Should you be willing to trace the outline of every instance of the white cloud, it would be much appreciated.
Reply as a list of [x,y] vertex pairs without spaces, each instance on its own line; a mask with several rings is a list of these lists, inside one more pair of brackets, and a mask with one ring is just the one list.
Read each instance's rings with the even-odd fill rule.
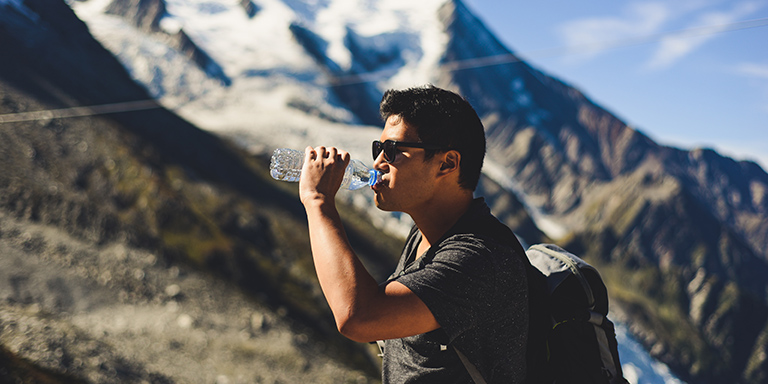
[[[735,66],[734,72],[737,74],[748,77],[751,85],[757,88],[760,93],[759,99],[753,101],[763,113],[768,113],[768,81],[768,64],[748,62],[746,62]],[[763,165],[768,165],[768,162],[764,162]],[[764,156],[768,159],[768,153]]]
[[611,16],[580,19],[568,22],[560,26],[557,31],[567,47],[569,47],[572,53],[580,53],[592,57],[600,51],[615,45],[619,41],[630,38],[655,33],[670,18],[670,10],[666,4],[653,2],[646,2],[642,3],[632,3],[626,8],[624,14],[620,16]]
[[727,29],[727,25],[735,22],[753,13],[763,6],[755,1],[747,1],[736,4],[731,10],[707,12],[695,17],[696,21],[683,32],[671,35],[662,39],[659,46],[647,63],[647,67],[653,69],[661,69],[669,67],[709,41],[716,37],[718,33]]
[[[644,66],[651,69],[666,69],[693,52],[722,32],[728,29],[728,25],[743,19],[766,5],[764,0],[741,1],[735,4],[728,2],[716,2],[693,0],[688,1],[671,2],[641,1],[628,4],[619,15],[613,15],[578,19],[567,22],[559,26],[556,31],[570,54],[578,54],[581,60],[594,58],[599,52],[610,48],[660,40]],[[678,33],[670,32],[670,24],[683,25]]]
[[735,69],[738,74],[746,75],[746,76],[768,80],[768,64],[750,63],[742,63],[737,65]]

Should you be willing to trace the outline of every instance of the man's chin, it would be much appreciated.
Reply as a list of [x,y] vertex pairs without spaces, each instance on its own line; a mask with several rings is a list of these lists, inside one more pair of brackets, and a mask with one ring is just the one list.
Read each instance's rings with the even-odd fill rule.
[[393,211],[386,203],[382,198],[380,194],[377,193],[374,198],[374,201],[375,205],[379,210],[388,212]]

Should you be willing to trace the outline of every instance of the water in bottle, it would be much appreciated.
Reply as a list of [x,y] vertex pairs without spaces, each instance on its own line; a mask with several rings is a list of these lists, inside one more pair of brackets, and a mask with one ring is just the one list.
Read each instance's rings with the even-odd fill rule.
[[[274,151],[271,159],[270,168],[270,173],[273,178],[281,181],[298,182],[301,175],[301,171],[304,159],[304,152],[292,149],[280,148]],[[368,167],[359,160],[352,159],[346,169],[341,188],[353,190],[375,185],[379,178],[380,172]]]

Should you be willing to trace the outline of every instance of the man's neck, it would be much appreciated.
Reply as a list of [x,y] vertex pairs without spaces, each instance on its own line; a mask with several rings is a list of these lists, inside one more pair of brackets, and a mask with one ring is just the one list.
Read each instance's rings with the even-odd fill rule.
[[472,193],[464,194],[454,199],[450,199],[441,204],[434,205],[415,215],[411,215],[422,236],[420,247],[421,250],[426,250],[438,241],[466,212],[469,208],[473,200]]

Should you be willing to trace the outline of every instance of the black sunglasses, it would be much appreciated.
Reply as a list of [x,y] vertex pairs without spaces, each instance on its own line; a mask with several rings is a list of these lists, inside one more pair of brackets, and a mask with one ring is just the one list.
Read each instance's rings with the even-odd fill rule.
[[414,142],[408,142],[389,140],[385,140],[383,143],[379,141],[373,141],[372,146],[372,153],[374,161],[378,158],[379,155],[383,150],[384,154],[384,159],[387,163],[394,161],[395,158],[398,152],[397,147],[404,147],[428,149],[449,149],[439,145]]

